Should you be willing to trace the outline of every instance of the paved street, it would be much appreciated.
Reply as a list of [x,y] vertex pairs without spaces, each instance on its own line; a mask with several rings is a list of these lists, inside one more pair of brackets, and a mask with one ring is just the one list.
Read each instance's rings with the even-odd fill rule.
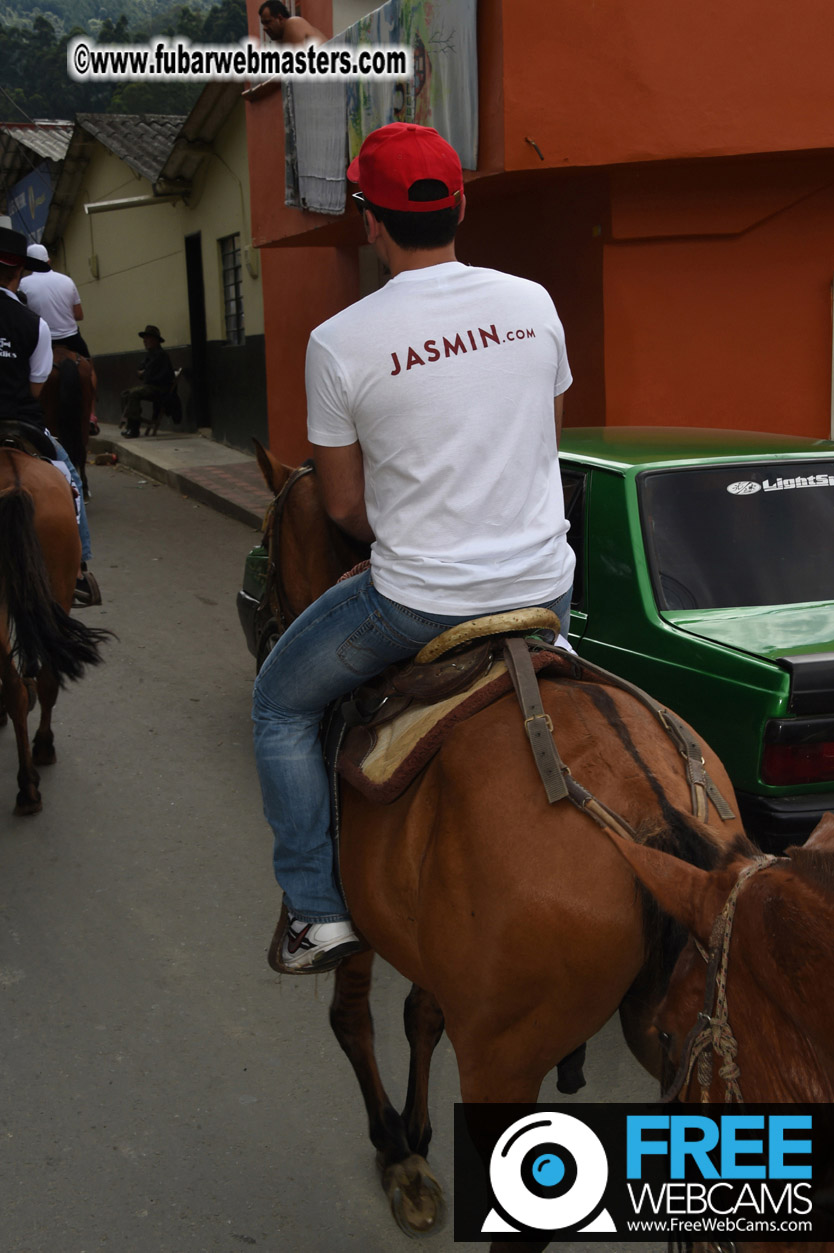
[[[249,706],[253,669],[233,601],[254,531],[124,468],[93,466],[89,469],[95,571],[106,601],[101,607],[79,611],[87,622],[112,628],[120,637],[106,648],[107,663],[61,695],[56,712],[57,765],[42,771],[43,813],[31,818],[14,818],[15,743],[9,728],[0,734],[0,1245],[1,1253],[236,1253],[248,1247],[271,1253],[303,1248],[318,1253],[396,1253],[412,1247],[393,1225],[377,1180],[357,1087],[327,1023],[330,978],[278,980],[264,958],[279,907],[250,745]],[[589,1048],[587,1100],[653,1097],[654,1086],[627,1054],[614,1023]],[[404,1093],[407,1058],[400,1020],[405,981],[381,964],[375,1006],[379,1057],[395,1101]],[[458,1094],[454,1058],[444,1038],[433,1071],[434,1166],[452,1190],[452,1103]],[[455,1245],[450,1227],[431,1241],[433,1253],[486,1246]],[[595,1248],[651,1250],[653,1246],[621,1244]],[[553,1082],[542,1095],[557,1100]]]

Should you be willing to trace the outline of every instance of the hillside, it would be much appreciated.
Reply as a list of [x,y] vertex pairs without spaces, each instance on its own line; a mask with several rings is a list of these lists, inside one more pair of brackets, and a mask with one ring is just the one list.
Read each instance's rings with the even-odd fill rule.
[[183,7],[198,15],[201,23],[212,7],[212,0],[189,0],[188,5],[176,4],[169,0],[0,0],[0,26],[31,28],[38,17],[46,19],[58,36],[67,34],[75,28],[81,28],[90,34],[98,36],[103,24],[109,21],[114,27],[123,15],[129,28],[133,32],[155,33],[176,25],[177,15]]
[[219,0],[211,4],[196,0],[188,5],[171,5],[169,0],[70,0],[62,14],[63,0],[50,0],[49,15],[34,8],[26,9],[27,0],[18,0],[13,7],[7,3],[0,17],[0,121],[7,122],[38,118],[73,118],[77,112],[164,113],[188,113],[203,85],[179,82],[77,83],[70,80],[66,71],[66,42],[70,34],[82,30],[104,43],[144,42],[153,34],[181,34],[199,43],[235,43],[247,33],[245,0]]

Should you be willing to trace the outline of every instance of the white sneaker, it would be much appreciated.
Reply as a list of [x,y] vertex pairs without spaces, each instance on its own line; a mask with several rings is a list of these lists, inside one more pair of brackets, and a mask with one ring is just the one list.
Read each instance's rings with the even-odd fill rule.
[[350,920],[332,922],[310,923],[290,916],[280,949],[280,968],[287,973],[313,973],[331,970],[337,966],[343,958],[357,951],[362,947],[362,943],[353,930]]

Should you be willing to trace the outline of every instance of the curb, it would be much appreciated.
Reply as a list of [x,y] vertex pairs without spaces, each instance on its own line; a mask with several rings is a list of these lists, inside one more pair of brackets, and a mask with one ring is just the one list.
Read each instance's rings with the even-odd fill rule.
[[231,500],[190,478],[187,471],[183,472],[164,468],[143,456],[139,450],[130,445],[101,436],[94,436],[89,439],[88,453],[92,455],[102,452],[111,452],[116,454],[119,463],[139,472],[145,477],[174,488],[182,495],[260,531],[263,520],[262,512],[252,510]]

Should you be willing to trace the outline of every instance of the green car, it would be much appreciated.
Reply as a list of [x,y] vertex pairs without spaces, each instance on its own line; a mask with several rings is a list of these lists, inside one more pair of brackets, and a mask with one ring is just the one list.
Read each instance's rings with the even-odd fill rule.
[[[735,786],[745,828],[767,851],[781,852],[788,844],[804,840],[826,810],[834,810],[834,442],[701,428],[566,428],[560,450],[565,503],[577,560],[569,638],[580,654],[642,687],[689,721],[720,755]],[[266,552],[260,545],[248,555],[238,607],[249,647],[260,665],[275,640],[276,624],[257,611],[266,579]]]
[[688,720],[721,757],[734,784],[746,829],[769,852],[805,839],[826,810],[834,809],[834,442],[699,428],[566,428],[560,453],[566,505],[577,562],[569,637],[578,653],[639,685]]

